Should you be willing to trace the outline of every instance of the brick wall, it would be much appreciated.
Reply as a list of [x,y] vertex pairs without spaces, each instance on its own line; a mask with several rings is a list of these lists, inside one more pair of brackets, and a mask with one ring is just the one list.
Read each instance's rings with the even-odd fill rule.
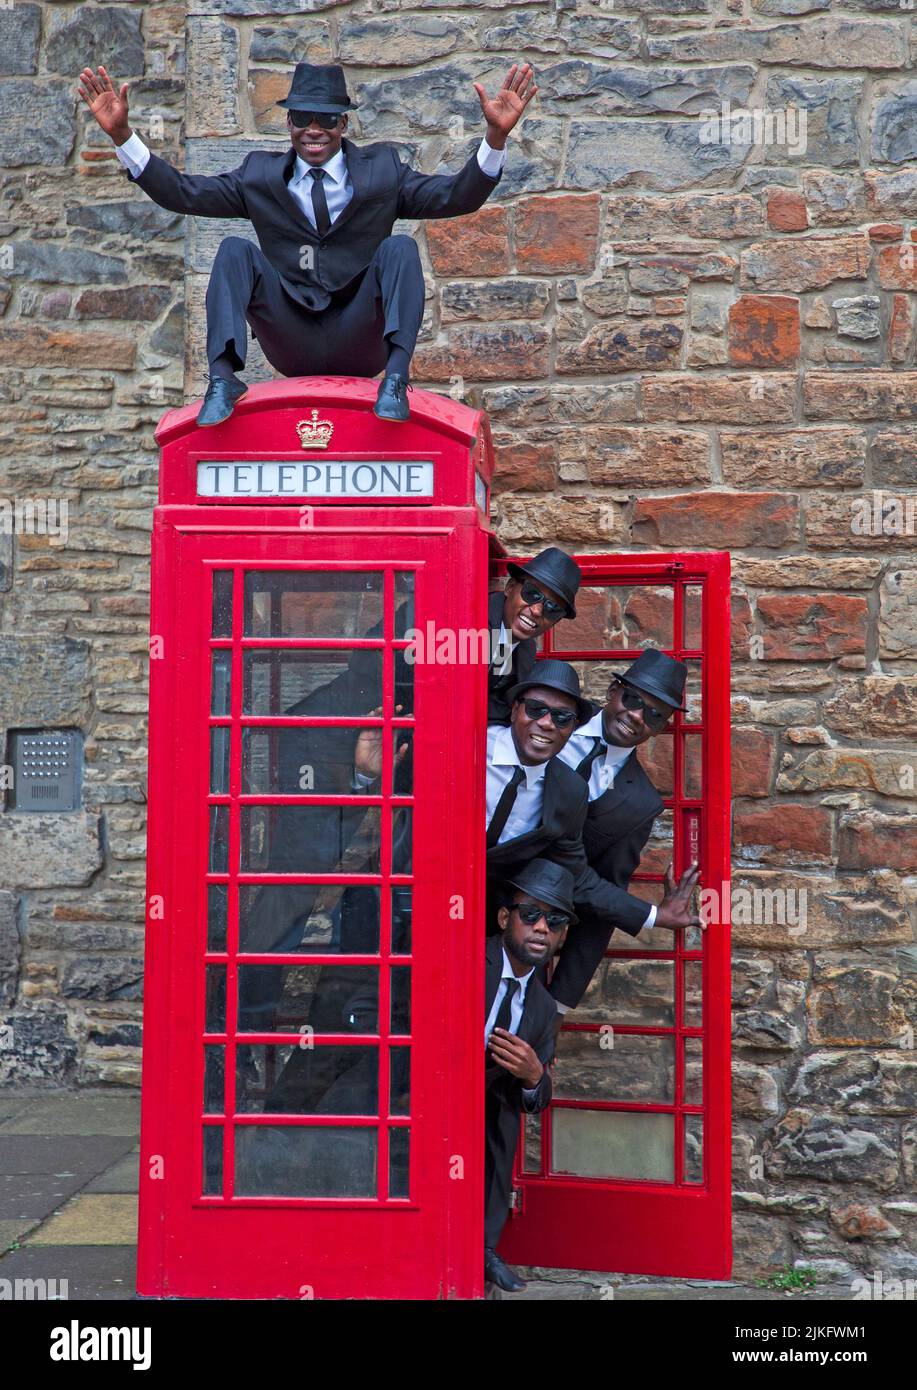
[[[514,57],[535,62],[540,85],[495,198],[464,222],[417,225],[429,290],[415,379],[486,405],[498,446],[497,521],[503,541],[521,551],[555,541],[572,550],[727,548],[733,552],[735,879],[738,885],[808,892],[806,932],[764,923],[734,928],[736,1224],[739,1273],[804,1259],[839,1281],[856,1268],[915,1276],[917,950],[913,930],[917,829],[917,584],[915,500],[917,113],[913,14],[896,0],[677,0],[508,4],[232,0],[96,5],[48,2],[0,9],[0,140],[4,315],[0,337],[0,497],[49,496],[69,501],[69,541],[0,532],[0,726],[81,728],[87,741],[83,810],[66,816],[0,817],[0,998],[7,1010],[0,1076],[16,1083],[137,1080],[141,973],[147,537],[157,464],[151,429],[163,410],[202,386],[203,290],[217,240],[244,227],[170,217],[124,183],[106,141],[76,108],[74,74],[90,60],[131,81],[133,123],[156,151],[200,173],[236,165],[249,147],[286,147],[278,108],[293,60],[343,61],[357,102],[354,138],[389,138],[425,171],[458,167],[480,139],[473,77],[491,86]],[[797,123],[781,145],[731,122],[729,143],[711,141],[713,111],[724,134],[723,109],[783,112]],[[249,378],[270,374],[255,354]]]

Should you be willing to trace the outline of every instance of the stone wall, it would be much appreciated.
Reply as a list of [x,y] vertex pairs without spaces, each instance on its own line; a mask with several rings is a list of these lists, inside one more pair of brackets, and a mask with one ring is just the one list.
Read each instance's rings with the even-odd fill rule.
[[[499,534],[519,551],[555,541],[571,550],[729,549],[733,554],[735,882],[809,894],[806,932],[764,922],[734,928],[737,1273],[804,1259],[838,1281],[855,1269],[917,1274],[914,879],[917,862],[917,564],[914,557],[917,240],[917,34],[909,5],[895,0],[617,0],[612,4],[541,0],[526,4],[223,0],[95,5],[49,2],[0,7],[3,325],[0,334],[0,497],[54,497],[70,503],[67,544],[40,534],[0,535],[0,726],[80,728],[87,752],[82,810],[63,816],[0,817],[0,995],[7,1009],[0,1075],[12,1082],[131,1082],[137,1077],[141,967],[147,532],[155,485],[154,421],[202,382],[203,287],[218,237],[246,227],[170,217],[126,184],[104,139],[77,109],[73,77],[88,60],[131,82],[133,123],[156,151],[199,172],[235,166],[248,148],[286,146],[278,108],[293,60],[343,61],[358,105],[354,137],[390,139],[424,171],[458,167],[481,133],[472,77],[490,86],[515,57],[535,62],[540,84],[494,199],[472,219],[415,226],[428,278],[428,305],[414,379],[485,404],[496,430]],[[740,119],[765,107],[789,120],[782,134]],[[249,377],[270,374],[253,356]]]

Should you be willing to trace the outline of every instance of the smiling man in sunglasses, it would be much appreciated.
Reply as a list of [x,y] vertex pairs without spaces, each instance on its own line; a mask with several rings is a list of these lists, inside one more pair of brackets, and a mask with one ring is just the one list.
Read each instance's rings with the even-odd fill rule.
[[588,811],[581,838],[591,873],[578,881],[576,898],[580,920],[562,955],[549,988],[562,1013],[578,1004],[600,962],[615,927],[634,937],[644,928],[661,927],[677,931],[702,924],[692,905],[698,878],[697,865],[691,865],[676,883],[671,864],[665,874],[665,895],[655,908],[627,891],[655,822],[664,809],[662,799],[636,756],[636,749],[665,728],[677,710],[682,710],[687,666],[657,650],[646,650],[609,686],[605,705],[573,732],[557,755],[564,764],[577,773],[588,790]]
[[492,658],[488,685],[488,724],[509,724],[512,711],[506,692],[528,677],[536,663],[536,640],[565,617],[576,617],[574,602],[581,579],[581,571],[569,555],[555,547],[549,547],[522,564],[508,563],[508,576],[504,589],[491,594],[489,600],[489,620]]
[[390,142],[358,146],[345,137],[351,102],[341,66],[297,63],[289,95],[278,104],[286,109],[291,145],[288,151],[252,150],[237,169],[211,176],[184,174],[149,150],[128,123],[127,83],[116,89],[104,67],[83,69],[79,92],[98,124],[115,141],[117,157],[144,193],[169,211],[208,217],[249,219],[259,245],[239,237],[224,237],[214,261],[206,301],[210,383],[196,422],[203,426],[225,421],[248,386],[234,374],[245,366],[249,326],[271,364],[284,376],[339,374],[372,377],[384,371],[374,410],[382,420],[408,420],[408,370],[424,309],[424,281],[418,250],[412,237],[391,234],[396,219],[457,217],[478,210],[496,188],[504,168],[506,139],[536,91],[531,66],[514,64],[494,97],[474,82],[486,126],[483,141],[457,174],[425,175],[404,164]]

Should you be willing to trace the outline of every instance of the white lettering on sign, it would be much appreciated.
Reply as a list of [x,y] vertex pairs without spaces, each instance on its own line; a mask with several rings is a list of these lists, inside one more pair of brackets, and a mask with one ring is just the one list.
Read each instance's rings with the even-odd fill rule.
[[214,499],[248,497],[287,497],[294,499],[309,497],[390,497],[395,498],[428,497],[433,495],[434,467],[432,461],[402,461],[336,460],[325,459],[292,462],[250,461],[199,461],[197,467],[197,496]]

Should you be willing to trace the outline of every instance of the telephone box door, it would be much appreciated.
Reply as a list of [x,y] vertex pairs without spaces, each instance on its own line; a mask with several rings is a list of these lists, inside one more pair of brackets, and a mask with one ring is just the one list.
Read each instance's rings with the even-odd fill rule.
[[450,730],[484,726],[481,669],[406,660],[406,629],[484,621],[487,533],[471,524],[353,534],[341,527],[304,533],[278,510],[236,508],[168,509],[157,519],[154,577],[148,964],[139,1287],[145,1295],[248,1298],[469,1297],[481,1295],[482,1056],[471,1000],[483,992],[479,943],[467,941],[482,912],[483,867],[476,855],[484,799],[475,762],[443,755]]
[[513,1211],[500,1250],[514,1264],[725,1280],[731,1270],[729,917],[716,904],[729,889],[729,556],[703,553],[672,556],[577,556],[584,574],[575,620],[562,622],[549,636],[545,652],[575,664],[586,695],[603,704],[608,683],[651,645],[688,664],[687,713],[675,715],[667,730],[642,746],[638,756],[665,800],[666,812],[657,820],[630,890],[650,902],[659,902],[666,865],[673,860],[677,876],[695,859],[700,865],[706,929],[675,933],[654,927],[634,938],[615,931],[602,965],[577,1009],[566,1014],[558,1040],[553,1103],[543,1115],[526,1117],[518,1159]]

